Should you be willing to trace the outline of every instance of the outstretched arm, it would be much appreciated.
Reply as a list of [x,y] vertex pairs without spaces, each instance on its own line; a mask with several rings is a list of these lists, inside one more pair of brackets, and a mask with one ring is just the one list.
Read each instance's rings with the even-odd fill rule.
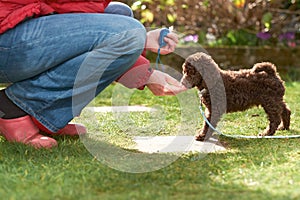
[[151,91],[154,95],[159,96],[171,95],[175,95],[188,89],[184,86],[178,81],[176,79],[165,73],[157,70],[153,70],[153,72],[148,80],[147,84],[146,85]]

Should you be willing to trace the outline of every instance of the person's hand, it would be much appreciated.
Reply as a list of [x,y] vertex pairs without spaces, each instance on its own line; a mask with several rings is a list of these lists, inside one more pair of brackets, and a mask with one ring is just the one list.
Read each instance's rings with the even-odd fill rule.
[[[158,29],[154,30],[147,32],[147,37],[145,49],[146,47],[146,49],[156,53],[158,52],[159,44],[158,40],[159,40],[160,33],[161,29]],[[171,53],[174,51],[179,40],[177,34],[171,31],[168,33],[164,39],[164,40],[167,44],[167,45],[161,48],[160,53],[163,55]]]
[[157,70],[154,70],[148,81],[146,85],[151,91],[154,95],[159,96],[171,95],[175,95],[179,93],[187,90],[188,89],[184,86],[178,81],[176,79],[165,73]]

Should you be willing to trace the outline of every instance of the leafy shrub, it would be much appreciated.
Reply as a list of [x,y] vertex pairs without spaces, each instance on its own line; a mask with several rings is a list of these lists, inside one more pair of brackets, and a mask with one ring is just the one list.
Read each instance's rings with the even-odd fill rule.
[[137,19],[140,19],[143,24],[148,27],[174,26],[176,30],[187,35],[198,35],[199,42],[211,45],[284,45],[295,47],[299,43],[300,17],[300,0],[200,0],[196,1],[182,0],[168,0],[164,1],[160,0],[123,0],[126,4],[131,5]]

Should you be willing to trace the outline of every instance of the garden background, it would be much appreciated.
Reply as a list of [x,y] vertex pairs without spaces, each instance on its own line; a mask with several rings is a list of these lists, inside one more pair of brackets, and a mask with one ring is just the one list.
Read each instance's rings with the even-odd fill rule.
[[[223,69],[227,69],[250,68],[254,63],[264,61],[271,61],[277,65],[278,69],[284,76],[288,74],[291,78],[296,78],[300,75],[299,71],[300,65],[300,30],[300,0],[294,0],[203,0],[199,1],[183,0],[142,0],[138,1],[132,0],[124,0],[122,1],[132,6],[136,18],[141,20],[146,27],[167,27],[174,26],[175,30],[181,35],[181,42],[177,50],[179,55],[169,55],[162,58],[163,63],[180,70],[183,58],[195,52],[205,49],[216,61]],[[149,53],[149,57],[154,61],[155,55]],[[199,48],[200,45],[203,49]]]

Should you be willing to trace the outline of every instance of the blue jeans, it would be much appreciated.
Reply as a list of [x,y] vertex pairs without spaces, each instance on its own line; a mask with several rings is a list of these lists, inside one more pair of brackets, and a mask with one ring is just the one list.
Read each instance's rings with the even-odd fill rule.
[[138,21],[133,18],[120,15],[104,14],[65,14],[53,15],[32,19],[24,22],[13,29],[6,32],[0,36],[0,82],[5,83],[12,83],[6,90],[7,96],[18,106],[23,110],[38,120],[51,131],[55,132],[62,128],[76,116],[78,116],[83,108],[96,96],[111,83],[119,77],[133,65],[142,52],[144,47],[146,37],[146,33],[145,29]]

